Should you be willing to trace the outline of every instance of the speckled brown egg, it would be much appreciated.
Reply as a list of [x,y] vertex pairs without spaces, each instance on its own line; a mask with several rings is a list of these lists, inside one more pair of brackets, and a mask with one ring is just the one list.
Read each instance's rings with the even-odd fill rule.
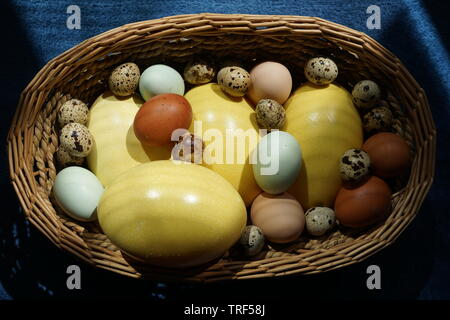
[[81,166],[84,162],[85,158],[84,157],[80,157],[72,156],[67,150],[62,147],[59,147],[56,153],[56,158],[58,163],[61,168],[64,168],[70,166]]
[[248,256],[253,256],[257,254],[261,251],[264,246],[265,242],[265,238],[262,231],[259,227],[252,225],[248,225],[245,229],[240,238],[239,243],[241,246],[245,255]]
[[271,129],[280,129],[284,125],[285,121],[285,110],[283,106],[276,101],[271,99],[261,99],[258,103],[255,109],[257,122],[260,128]]
[[363,120],[363,125],[364,129],[367,133],[371,133],[381,131],[387,131],[391,127],[393,120],[393,116],[391,111],[386,107],[376,107],[368,112],[368,113],[364,115]]
[[362,80],[357,83],[354,87],[352,91],[352,98],[355,105],[362,110],[372,108],[379,100],[381,95],[379,86],[374,82],[370,80]]
[[241,97],[245,95],[251,83],[250,75],[247,71],[242,68],[233,66],[234,67],[228,67],[222,68],[219,72],[217,76],[218,83],[223,91],[228,94],[235,97]]
[[338,68],[334,61],[328,58],[324,57],[314,57],[306,62],[304,69],[304,73],[307,79],[311,82],[317,85],[325,85],[330,83],[334,81],[338,74]]
[[179,160],[187,162],[196,163],[202,163],[203,152],[205,147],[204,141],[199,137],[193,134],[186,130],[186,133],[181,136],[176,144],[172,150],[172,158],[175,160]]
[[334,210],[330,208],[326,207],[312,207],[306,211],[305,215],[306,223],[306,228],[309,234],[316,236],[320,236],[331,230],[334,226],[336,221],[335,214]]
[[213,66],[205,61],[194,61],[187,64],[184,70],[184,80],[189,83],[194,85],[203,84],[210,82],[213,80],[216,74]]
[[64,103],[61,107],[58,112],[58,123],[62,129],[66,124],[71,123],[79,123],[83,125],[87,125],[89,118],[89,109],[85,103],[77,99],[70,99]]
[[340,163],[340,173],[342,180],[346,182],[355,183],[360,181],[369,174],[370,163],[370,159],[368,154],[364,151],[360,149],[348,149],[341,158]]
[[77,123],[70,123],[62,128],[60,135],[60,143],[61,147],[68,151],[71,156],[80,157],[85,157],[91,152],[93,142],[93,138],[87,127],[81,124]]
[[139,83],[140,75],[140,71],[138,66],[135,63],[129,62],[120,65],[114,69],[109,78],[108,84],[111,91],[117,96],[129,96],[133,94],[136,90]]

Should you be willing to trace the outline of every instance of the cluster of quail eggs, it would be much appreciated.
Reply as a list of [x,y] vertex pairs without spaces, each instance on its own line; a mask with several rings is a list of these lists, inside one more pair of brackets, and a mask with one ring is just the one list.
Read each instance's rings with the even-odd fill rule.
[[85,103],[77,99],[70,99],[61,106],[57,114],[57,120],[60,128],[61,128],[59,136],[59,147],[56,154],[57,160],[59,164],[62,168],[75,165],[80,166],[83,164],[85,157],[87,157],[92,150],[93,138],[91,134],[86,126],[89,120],[89,109]]

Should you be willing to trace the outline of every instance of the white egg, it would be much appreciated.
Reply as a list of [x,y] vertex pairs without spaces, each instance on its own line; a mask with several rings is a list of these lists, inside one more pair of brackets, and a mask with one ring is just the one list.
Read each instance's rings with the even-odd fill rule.
[[64,212],[74,219],[81,221],[92,221],[97,219],[96,209],[100,199],[104,191],[104,188],[96,176],[90,171],[84,168],[76,166],[72,166],[61,170],[57,175],[53,187],[53,194],[58,204]]
[[302,154],[300,146],[295,138],[287,132],[275,130],[262,137],[254,151],[252,160],[253,164],[253,172],[257,183],[261,189],[270,194],[280,194],[288,190],[290,186],[294,183],[297,178],[301,168],[302,162]]
[[185,88],[184,81],[181,75],[174,69],[166,65],[161,64],[157,64],[151,66],[144,70],[140,77],[139,84],[139,90],[144,100],[146,101],[156,95],[166,93],[174,93],[180,95],[184,95]]

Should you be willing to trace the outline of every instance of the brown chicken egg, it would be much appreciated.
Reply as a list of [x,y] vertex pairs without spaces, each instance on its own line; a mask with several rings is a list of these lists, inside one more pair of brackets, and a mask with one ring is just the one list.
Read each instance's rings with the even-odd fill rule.
[[381,179],[375,176],[370,177],[356,186],[343,186],[338,193],[335,202],[335,215],[341,225],[352,227],[365,227],[383,219],[388,214],[390,209],[391,191],[388,185]]
[[405,170],[409,167],[410,161],[410,150],[409,146],[403,138],[393,133],[378,133],[369,138],[363,145],[361,149],[368,153],[371,161],[371,168],[373,174],[382,178],[391,178],[399,175],[405,172]]
[[267,240],[276,243],[287,243],[298,239],[305,226],[305,217],[303,209],[299,202],[294,197],[288,193],[284,193],[279,195],[272,195],[265,192],[256,197],[252,205],[250,214],[252,223],[261,229]]

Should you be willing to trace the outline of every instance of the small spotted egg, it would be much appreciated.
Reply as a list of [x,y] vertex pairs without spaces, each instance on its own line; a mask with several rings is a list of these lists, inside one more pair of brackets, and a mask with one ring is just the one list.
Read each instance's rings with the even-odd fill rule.
[[64,103],[61,107],[58,112],[58,123],[62,129],[66,124],[71,123],[79,123],[83,125],[87,125],[89,118],[89,109],[85,103],[77,99],[70,99]]
[[130,96],[135,92],[137,87],[139,83],[140,75],[140,71],[138,66],[134,63],[129,62],[120,65],[114,69],[109,78],[108,83],[110,90],[117,96]]
[[93,137],[89,131],[85,126],[78,123],[70,123],[62,128],[60,135],[60,144],[64,149],[68,151],[71,156],[80,157],[86,157],[90,152],[92,148],[93,141]]
[[388,131],[392,124],[393,120],[393,116],[391,111],[386,107],[376,107],[368,112],[368,113],[364,115],[363,120],[363,124],[364,130],[368,133],[376,132],[381,131]]
[[251,83],[250,74],[245,70],[239,67],[231,66],[233,67],[228,67],[222,68],[219,72],[217,76],[218,83],[223,91],[228,94],[235,97],[241,97],[245,95]]
[[316,57],[307,61],[304,68],[304,73],[307,79],[311,82],[317,85],[325,85],[330,83],[334,81],[338,74],[338,68],[334,61],[328,58],[322,57]]
[[184,80],[189,83],[194,85],[203,84],[207,83],[213,80],[216,74],[214,68],[208,63],[204,61],[194,61],[185,66],[184,73]]
[[306,227],[309,234],[316,236],[320,236],[331,230],[334,226],[336,222],[335,213],[331,208],[323,207],[314,207],[307,210],[305,214],[306,222]]
[[370,80],[362,80],[357,83],[354,87],[352,91],[352,98],[355,105],[361,109],[368,109],[372,107],[379,101],[380,97],[380,89],[378,85],[374,82]]
[[284,125],[285,121],[285,110],[283,106],[275,100],[269,99],[261,99],[258,103],[255,109],[257,122],[261,128],[270,129],[280,129]]
[[186,133],[179,137],[178,141],[172,150],[172,158],[175,160],[179,160],[187,162],[196,163],[202,163],[203,152],[205,147],[204,141],[198,136],[191,133],[188,130]]
[[265,242],[265,238],[262,231],[259,227],[252,225],[248,225],[245,229],[241,236],[239,242],[243,250],[245,255],[249,256],[253,256],[257,254],[261,251],[264,246]]
[[360,149],[348,149],[341,158],[340,163],[340,170],[341,178],[346,182],[351,182],[353,183],[361,181],[369,173],[370,161],[369,155],[364,151]]
[[56,156],[58,163],[61,168],[63,168],[71,166],[81,166],[83,163],[85,159],[84,157],[80,157],[72,156],[65,148],[60,146],[57,151]]

